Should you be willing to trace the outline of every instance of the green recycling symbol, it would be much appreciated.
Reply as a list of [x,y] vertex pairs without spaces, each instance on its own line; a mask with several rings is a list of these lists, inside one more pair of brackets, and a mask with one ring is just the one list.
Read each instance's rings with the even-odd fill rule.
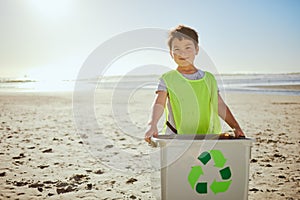
[[[221,151],[219,150],[209,150],[211,151],[202,152],[198,158],[203,165],[205,165],[212,159],[214,162],[214,166],[219,169],[219,174],[221,175],[222,181],[216,181],[216,179],[210,184],[210,188],[213,193],[215,194],[223,192],[226,192],[231,184],[232,180],[228,180],[231,178],[231,174],[230,167],[224,167],[225,164],[227,160],[223,155]],[[206,194],[208,189],[207,188],[207,182],[198,182],[199,179],[201,175],[204,175],[204,173],[201,166],[193,166],[188,176],[188,181],[193,190],[195,189],[199,194]]]

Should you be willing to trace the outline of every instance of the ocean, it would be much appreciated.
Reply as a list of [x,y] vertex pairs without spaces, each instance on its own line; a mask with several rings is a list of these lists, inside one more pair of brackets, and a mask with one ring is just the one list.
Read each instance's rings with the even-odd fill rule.
[[[231,92],[254,93],[268,94],[289,95],[293,95],[300,96],[300,73],[292,73],[290,74],[231,74],[215,75],[218,82],[219,90],[222,92]],[[40,81],[24,79],[18,79],[0,78],[0,92],[8,92],[12,93],[17,92],[70,92],[74,91],[74,86],[76,85],[76,81],[72,80],[54,81],[49,80],[47,81]],[[146,89],[155,90],[157,86],[159,75],[151,75],[147,76],[112,76],[78,81],[79,85],[82,83],[90,85],[96,89],[130,89],[134,90],[139,89]]]

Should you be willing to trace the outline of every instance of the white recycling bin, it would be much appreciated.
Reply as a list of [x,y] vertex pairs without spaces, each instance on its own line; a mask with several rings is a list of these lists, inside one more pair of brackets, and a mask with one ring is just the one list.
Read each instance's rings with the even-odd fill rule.
[[152,138],[152,141],[159,146],[160,150],[161,186],[161,200],[195,200],[199,199],[208,200],[243,200],[248,199],[249,167],[249,163],[251,151],[251,147],[254,140],[249,138],[237,139],[220,139],[219,135],[213,134],[207,135],[160,135],[156,138]]

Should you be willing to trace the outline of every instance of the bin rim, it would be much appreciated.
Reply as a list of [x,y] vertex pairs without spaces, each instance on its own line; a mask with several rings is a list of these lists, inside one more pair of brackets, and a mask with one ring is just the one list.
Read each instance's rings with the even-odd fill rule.
[[221,136],[221,134],[175,134],[167,135],[159,134],[159,135],[155,137],[151,137],[151,139],[152,141],[157,142],[161,140],[231,140],[229,141],[238,140],[245,140],[255,142],[255,139],[247,137],[243,137],[239,138],[234,137],[226,138]]

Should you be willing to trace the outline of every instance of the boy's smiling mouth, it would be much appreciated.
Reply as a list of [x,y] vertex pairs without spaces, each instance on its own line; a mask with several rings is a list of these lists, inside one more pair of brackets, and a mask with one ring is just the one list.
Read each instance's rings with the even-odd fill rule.
[[180,57],[179,60],[187,60],[189,58],[184,58]]

